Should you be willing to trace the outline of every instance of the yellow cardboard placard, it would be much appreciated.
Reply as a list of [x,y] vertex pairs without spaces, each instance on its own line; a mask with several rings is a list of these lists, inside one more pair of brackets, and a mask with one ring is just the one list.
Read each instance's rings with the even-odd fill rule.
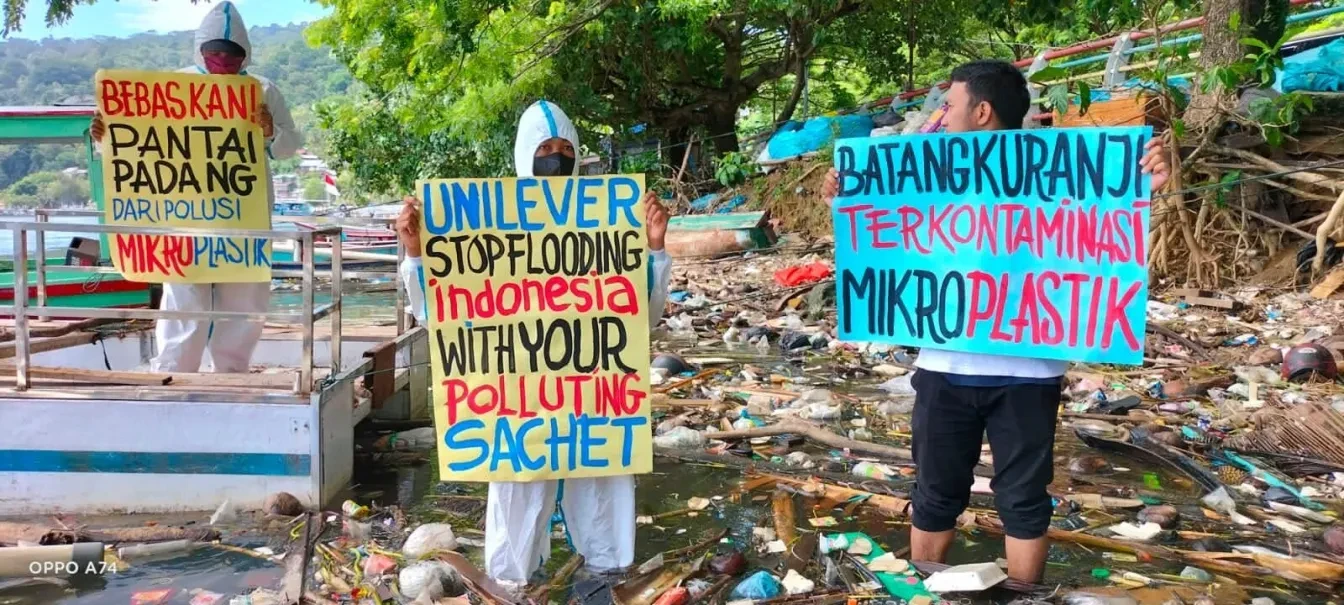
[[649,270],[644,219],[642,174],[613,176],[434,180],[421,182],[423,265],[433,382],[432,389],[441,478],[454,481],[525,481],[647,473],[652,469],[649,382]]
[[[260,83],[252,77],[100,69],[95,75],[95,96],[107,130],[101,143],[104,190],[104,223],[139,226],[270,230],[271,226],[270,181],[266,169],[266,142],[258,119],[263,99]],[[269,239],[109,234],[110,257],[125,279],[138,282],[187,283],[268,282],[271,278]]]

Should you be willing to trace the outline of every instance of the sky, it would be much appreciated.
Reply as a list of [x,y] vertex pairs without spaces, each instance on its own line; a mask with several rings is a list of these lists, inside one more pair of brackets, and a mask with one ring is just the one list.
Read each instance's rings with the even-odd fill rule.
[[[99,36],[123,37],[148,31],[169,32],[195,29],[202,18],[215,3],[210,0],[199,0],[193,4],[191,0],[97,0],[92,4],[75,6],[73,17],[64,24],[48,28],[45,23],[46,0],[28,0],[23,28],[11,37],[38,39],[50,36],[60,38],[85,38]],[[232,0],[248,27],[313,21],[325,15],[329,10],[309,0]]]

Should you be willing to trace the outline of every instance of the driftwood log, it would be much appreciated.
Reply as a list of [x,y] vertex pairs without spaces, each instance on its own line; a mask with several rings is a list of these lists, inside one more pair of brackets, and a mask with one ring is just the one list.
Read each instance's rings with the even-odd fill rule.
[[281,583],[280,601],[281,605],[298,605],[307,592],[306,583],[309,575],[307,569],[315,547],[321,535],[324,517],[321,513],[306,513],[303,530],[290,544],[285,559],[285,572]]
[[885,458],[907,461],[913,460],[913,455],[909,449],[851,439],[842,436],[820,427],[795,419],[787,419],[772,425],[750,429],[729,431],[706,434],[707,438],[719,440],[746,439],[778,436],[792,434],[801,436],[816,443],[839,449],[848,449],[852,452]]
[[161,542],[179,540],[210,541],[219,539],[219,531],[206,528],[144,527],[94,529],[90,528],[66,529],[31,523],[0,522],[0,545],[11,546],[21,542],[45,545],[73,544],[79,542],[102,542],[106,544]]

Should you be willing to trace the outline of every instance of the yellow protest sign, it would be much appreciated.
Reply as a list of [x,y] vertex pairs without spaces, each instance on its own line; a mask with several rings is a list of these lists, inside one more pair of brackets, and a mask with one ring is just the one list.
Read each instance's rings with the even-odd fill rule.
[[[258,119],[263,97],[259,82],[251,77],[112,70],[100,70],[94,75],[97,104],[107,129],[101,144],[105,199],[103,223],[140,226],[269,230],[271,226],[270,183],[265,166],[266,142]],[[141,282],[194,283],[263,282],[270,280],[270,243],[268,239],[109,234],[110,256],[126,280]]]
[[441,478],[460,481],[518,481],[647,473],[652,469],[649,382],[649,264],[643,220],[643,175],[440,180],[421,182],[423,265],[433,380],[433,398]]

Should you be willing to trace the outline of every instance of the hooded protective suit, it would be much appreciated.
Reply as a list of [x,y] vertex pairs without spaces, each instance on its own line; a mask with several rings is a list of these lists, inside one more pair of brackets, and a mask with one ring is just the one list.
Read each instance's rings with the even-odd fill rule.
[[[157,354],[150,367],[157,372],[197,372],[208,347],[214,371],[230,373],[247,372],[251,357],[263,330],[263,322],[224,321],[194,321],[161,320],[156,323]],[[273,136],[266,141],[267,160],[264,179],[271,179],[269,160],[291,157],[301,145],[301,137],[282,95],[271,81],[245,71],[252,52],[245,25],[232,2],[224,1],[216,5],[204,18],[194,37],[195,65],[179,71],[186,73],[208,73],[200,49],[201,45],[211,40],[226,39],[239,45],[248,53],[241,74],[256,78],[262,86],[264,103],[273,118]],[[209,310],[262,313],[269,309],[270,283],[258,283],[188,284],[165,284],[161,307],[166,310],[202,311]],[[270,202],[274,202],[272,189]]]
[[[528,482],[496,482],[489,485],[485,554],[486,571],[494,579],[512,583],[526,583],[550,555],[551,522],[558,500],[570,542],[591,569],[601,571],[624,568],[633,564],[636,522],[633,475],[608,477]],[[539,101],[527,109],[521,118],[515,145],[515,164],[517,175],[523,177],[533,176],[533,163],[536,150],[546,140],[556,137],[565,138],[579,150],[578,131],[560,108],[545,101]],[[668,297],[671,261],[664,250],[650,251],[650,329],[657,327]],[[401,267],[401,278],[407,289],[411,312],[421,323],[425,322],[426,312],[421,259],[407,257]],[[574,174],[579,173],[576,161]]]

